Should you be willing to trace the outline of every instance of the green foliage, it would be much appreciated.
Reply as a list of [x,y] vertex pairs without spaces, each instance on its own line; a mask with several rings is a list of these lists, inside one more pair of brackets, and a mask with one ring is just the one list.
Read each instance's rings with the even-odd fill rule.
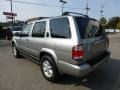
[[106,25],[107,23],[107,19],[104,17],[102,17],[99,19],[99,23],[102,25]]
[[0,30],[4,29],[3,28],[2,23],[0,23]]
[[116,29],[117,27],[117,25],[120,21],[120,17],[113,17],[109,19],[108,26],[110,28]]
[[0,39],[3,38],[5,38],[5,30],[3,30],[3,23],[0,23]]
[[120,29],[120,22],[118,23],[117,24],[117,29]]

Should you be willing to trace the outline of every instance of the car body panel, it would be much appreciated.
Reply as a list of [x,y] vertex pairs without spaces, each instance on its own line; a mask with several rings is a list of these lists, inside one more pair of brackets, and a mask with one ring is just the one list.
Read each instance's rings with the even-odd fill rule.
[[[82,76],[90,72],[94,68],[99,65],[99,63],[103,62],[104,61],[109,58],[110,55],[106,56],[105,58],[101,59],[101,61],[95,64],[94,67],[92,67],[88,64],[84,62],[86,62],[93,59],[97,57],[105,51],[107,51],[108,47],[106,47],[106,41],[107,37],[103,35],[103,36],[87,38],[83,39],[81,39],[81,34],[80,36],[79,32],[76,21],[75,22],[74,16],[59,16],[61,17],[56,17],[52,18],[44,19],[32,22],[33,25],[31,29],[28,37],[18,37],[14,36],[13,39],[13,43],[14,41],[19,51],[23,52],[32,56],[39,59],[40,60],[42,53],[47,53],[52,56],[52,57],[55,62],[60,73],[66,73],[75,76]],[[67,18],[68,20],[71,34],[71,38],[52,38],[50,32],[51,28],[50,27],[50,20],[52,19],[56,19],[58,18]],[[43,38],[37,37],[32,37],[32,31],[35,23],[38,22],[43,22],[41,21],[46,21],[46,28],[45,35]],[[85,54],[82,60],[77,61],[72,59],[72,50],[75,45],[82,45]],[[90,21],[88,27],[94,25],[98,25],[98,22],[97,24],[91,21],[91,23]],[[48,33],[48,37],[47,35]]]

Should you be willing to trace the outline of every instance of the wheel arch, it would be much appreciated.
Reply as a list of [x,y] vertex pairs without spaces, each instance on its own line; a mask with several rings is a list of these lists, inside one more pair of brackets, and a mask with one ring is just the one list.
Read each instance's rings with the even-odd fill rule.
[[41,49],[39,56],[40,60],[43,55],[48,55],[52,58],[55,63],[57,67],[59,72],[61,73],[61,71],[58,64],[58,59],[56,54],[53,50],[45,48]]
[[39,57],[40,58],[44,55],[46,54],[51,56],[56,63],[57,63],[57,56],[53,50],[45,48],[42,48],[40,52]]
[[12,47],[14,44],[17,45],[16,41],[14,40],[12,40]]

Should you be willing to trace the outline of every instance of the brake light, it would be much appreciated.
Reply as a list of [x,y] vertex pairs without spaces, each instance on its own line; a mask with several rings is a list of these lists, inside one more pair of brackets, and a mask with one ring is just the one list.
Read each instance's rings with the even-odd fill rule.
[[76,60],[83,59],[84,55],[84,53],[83,46],[81,45],[76,45],[78,46],[74,46],[72,50],[72,59]]

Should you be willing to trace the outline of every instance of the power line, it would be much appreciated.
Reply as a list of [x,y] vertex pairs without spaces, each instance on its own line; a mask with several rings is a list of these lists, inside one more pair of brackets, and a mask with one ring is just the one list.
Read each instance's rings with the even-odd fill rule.
[[[58,6],[54,5],[48,4],[37,3],[27,2],[22,1],[12,0],[12,2],[20,3],[27,4],[36,5],[49,7],[54,7],[61,8],[61,6],[56,5]],[[81,8],[73,7],[74,8],[68,7],[63,7],[65,8],[72,9],[85,10],[86,10],[86,14],[88,15],[88,11],[90,10],[88,2],[88,0],[87,1],[87,5],[86,3],[87,7],[85,9]],[[98,13],[96,12],[92,10],[93,13]],[[7,0],[5,1],[9,1],[11,0]]]
[[[38,5],[45,6],[56,7],[60,7],[62,6],[58,6],[46,4],[34,3],[28,2],[18,1],[14,0],[11,2],[14,2],[26,4]],[[11,0],[7,0],[5,1],[9,1]]]
[[[12,2],[20,3],[27,4],[36,5],[45,6],[52,7],[56,7],[61,8],[62,7],[57,5],[57,7],[56,5],[44,4],[36,3],[26,2],[14,0]],[[85,10],[81,8],[77,8],[75,7],[73,8],[69,7],[63,7],[65,8],[74,9],[78,9]],[[9,1],[11,0],[7,0],[5,1]]]

